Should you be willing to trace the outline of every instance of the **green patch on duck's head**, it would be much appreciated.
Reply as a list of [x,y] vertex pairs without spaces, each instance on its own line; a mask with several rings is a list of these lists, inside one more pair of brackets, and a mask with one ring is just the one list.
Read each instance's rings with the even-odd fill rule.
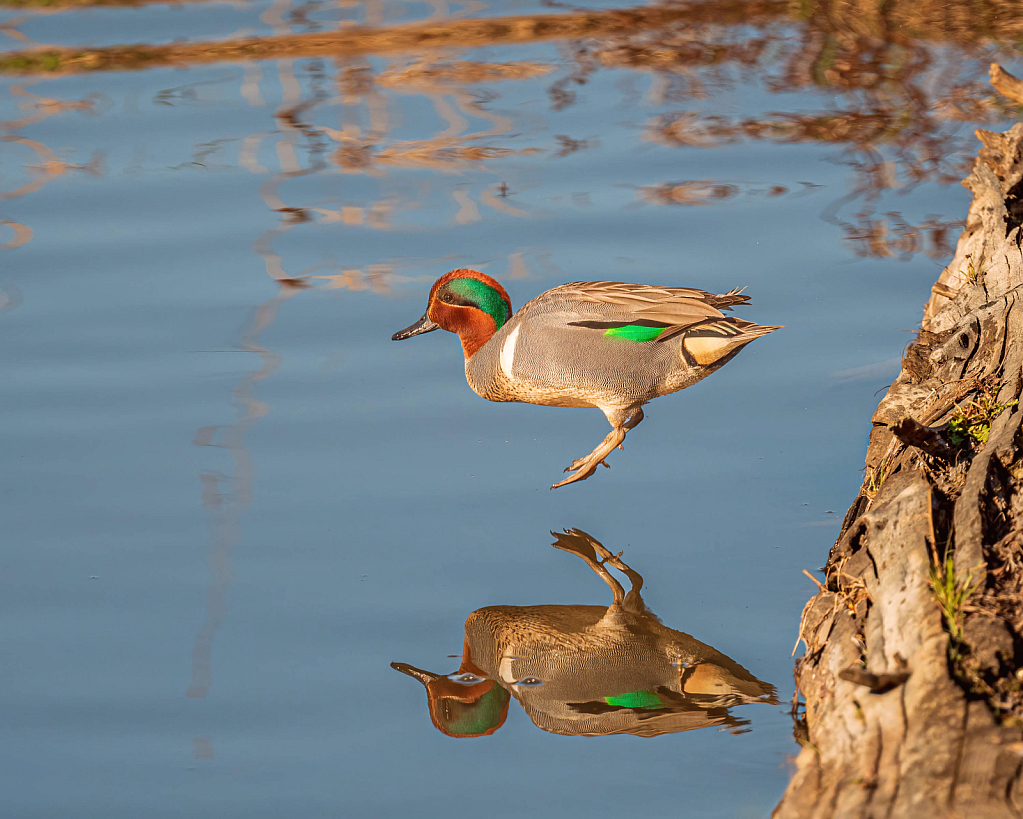
[[431,717],[435,726],[445,734],[455,737],[473,737],[491,734],[502,725],[506,718],[510,696],[508,691],[492,680],[491,687],[476,700],[468,703],[452,697],[441,697],[430,701]]
[[430,300],[436,300],[448,305],[476,308],[492,318],[498,331],[508,320],[513,315],[509,297],[502,286],[490,277],[477,271],[465,270],[454,270],[438,280]]
[[455,737],[474,737],[492,734],[502,726],[506,718],[511,697],[510,693],[493,679],[482,676],[483,672],[473,666],[470,660],[464,660],[460,671],[449,675],[442,675],[414,667],[404,663],[391,663],[392,668],[417,680],[425,686],[431,720],[436,728],[447,735]]

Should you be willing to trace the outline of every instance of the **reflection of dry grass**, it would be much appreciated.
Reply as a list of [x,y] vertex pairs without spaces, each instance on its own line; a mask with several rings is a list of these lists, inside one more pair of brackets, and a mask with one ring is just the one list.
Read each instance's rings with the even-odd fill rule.
[[[718,0],[714,2],[673,2],[641,8],[576,12],[556,15],[526,15],[486,19],[458,19],[384,27],[354,27],[330,33],[322,32],[208,42],[123,46],[95,49],[49,48],[7,53],[0,58],[0,73],[73,72],[221,62],[415,51],[429,48],[466,47],[560,39],[568,40],[603,39],[584,50],[593,64],[672,72],[718,64],[754,66],[787,37],[766,35],[728,43],[714,36],[716,28],[732,26],[761,26],[806,20],[810,48],[797,71],[819,83],[840,85],[859,74],[879,78],[895,64],[913,59],[912,39],[969,43],[1018,41],[1023,38],[1023,5],[1016,0],[963,0],[952,5],[945,0],[802,0],[797,4],[784,0]],[[61,7],[83,5],[137,5],[147,0],[0,0],[0,6]],[[474,82],[498,79],[492,76],[479,79],[447,78],[441,81]],[[657,29],[656,37],[636,36]],[[903,56],[887,48],[895,44]]]
[[731,42],[723,38],[720,31],[712,27],[685,26],[656,32],[651,36],[641,35],[594,44],[591,53],[595,60],[605,67],[620,68],[642,68],[663,72],[686,72],[696,68],[727,64],[752,67],[758,63],[768,49],[776,46],[778,38],[765,36],[738,40]]
[[[953,10],[938,16],[936,0],[886,0],[883,24],[876,0],[725,0],[654,5],[643,8],[469,20],[453,19],[380,28],[358,27],[335,32],[159,46],[122,46],[95,50],[45,49],[0,55],[0,72],[83,71],[324,55],[335,57],[337,99],[322,90],[329,81],[321,62],[317,99],[302,103],[296,78],[285,84],[297,96],[278,113],[278,125],[288,136],[277,145],[283,171],[261,189],[269,207],[282,215],[281,224],[265,236],[268,269],[276,278],[287,278],[270,240],[304,220],[387,229],[398,200],[291,208],[276,193],[277,184],[322,170],[329,158],[346,173],[385,174],[385,165],[457,170],[497,159],[534,153],[537,149],[514,149],[513,120],[487,106],[498,95],[481,84],[536,79],[555,69],[537,61],[481,62],[446,60],[428,50],[561,39],[572,68],[549,89],[555,108],[573,104],[573,90],[603,67],[648,72],[650,99],[656,104],[710,95],[727,84],[756,77],[771,91],[834,89],[835,110],[811,114],[775,113],[747,119],[705,116],[684,110],[650,120],[643,138],[663,145],[713,147],[744,139],[838,144],[857,179],[851,199],[863,198],[868,206],[852,220],[830,216],[858,255],[903,257],[922,251],[934,256],[947,254],[949,224],[935,220],[914,226],[889,213],[882,219],[871,208],[883,191],[927,181],[947,181],[961,177],[959,139],[946,125],[949,121],[990,120],[1012,110],[981,85],[967,49],[937,66],[932,46],[911,40],[891,20],[910,21],[920,36],[969,43],[1017,31],[1023,26],[1023,3],[1016,0],[965,0],[972,16]],[[424,141],[398,142],[391,139],[386,99],[392,92],[429,98],[445,127]],[[741,194],[777,195],[716,180],[687,180],[643,187],[636,196],[659,205],[702,205]],[[451,194],[457,207],[456,223],[479,221],[481,205],[518,217],[527,213],[487,189],[475,194],[461,188]],[[304,121],[305,110],[319,103],[368,106],[368,119],[343,108],[339,128]],[[63,109],[91,113],[93,101],[60,102],[33,95],[33,117],[8,123],[21,126]],[[41,154],[34,180],[6,196],[23,195],[69,169],[86,170]],[[268,132],[246,138],[240,157],[245,167],[260,173],[256,149]],[[555,158],[599,143],[558,134]],[[398,63],[377,74],[367,59],[352,54],[399,53]],[[306,169],[297,151],[311,147],[317,163]],[[116,0],[66,0],[70,3],[108,3]],[[481,119],[493,124],[486,130],[472,128]],[[1001,15],[994,30],[989,12]]]
[[884,219],[872,218],[860,213],[855,224],[840,222],[845,238],[855,254],[860,257],[890,258],[895,257],[905,260],[922,251],[931,259],[945,259],[952,255],[954,249],[950,242],[950,229],[963,226],[961,221],[941,221],[930,219],[918,225],[907,224],[896,212],[886,213]]
[[665,205],[675,205],[698,206],[706,205],[710,202],[735,197],[740,191],[736,185],[708,180],[692,180],[682,182],[645,186],[639,190],[639,197],[651,203]]
[[334,57],[345,55],[394,53],[435,48],[479,46],[607,36],[664,26],[679,21],[753,25],[786,12],[787,0],[720,0],[714,3],[677,3],[629,9],[576,12],[556,15],[526,15],[500,18],[451,20],[443,23],[420,23],[381,28],[355,27],[337,31],[205,42],[120,46],[94,49],[52,48],[6,53],[0,57],[0,73],[15,74],[46,72],[66,73],[102,70],[115,70],[319,56]]
[[[146,5],[165,1],[163,0],[0,0],[0,8],[56,9],[98,6],[119,6],[128,7]],[[175,0],[175,2],[205,2],[208,0]]]
[[[431,100],[438,115],[449,126],[426,141],[390,142],[384,132],[363,133],[357,128],[336,129],[323,127],[322,132],[339,145],[332,155],[333,162],[347,173],[380,174],[379,165],[428,167],[446,170],[459,170],[473,163],[512,156],[525,156],[540,152],[537,148],[515,149],[479,144],[484,138],[506,134],[512,129],[512,121],[507,117],[488,111],[483,104],[491,98],[486,91],[471,92],[466,86],[495,81],[532,79],[550,73],[554,66],[533,62],[492,63],[461,61],[443,62],[422,60],[411,64],[391,68],[377,75],[367,71],[359,73],[358,96],[368,98],[377,93],[378,87],[389,87],[400,93],[424,95]],[[470,118],[488,120],[493,127],[485,131],[470,131]],[[346,87],[346,94],[354,100],[356,92]]]
[[369,289],[374,294],[388,296],[391,292],[391,285],[390,278],[392,269],[389,265],[380,264],[371,265],[365,273],[358,269],[344,269],[340,274],[320,275],[311,276],[310,278],[326,280],[325,289],[346,289],[354,291],[361,291]]
[[7,243],[0,244],[0,248],[11,249],[22,246],[32,239],[33,230],[28,226],[9,220],[0,220],[0,225],[3,225],[13,231],[14,235]]
[[375,173],[377,165],[428,167],[451,170],[461,169],[468,163],[478,163],[488,160],[516,156],[527,156],[542,152],[537,148],[514,149],[488,146],[463,144],[469,139],[476,139],[477,135],[455,138],[444,138],[395,144],[380,149],[375,143],[348,137],[336,131],[330,135],[342,143],[332,156],[333,161],[346,173]]
[[[748,183],[734,183],[717,180],[688,180],[676,182],[670,182],[640,187],[637,192],[638,198],[650,204],[661,205],[704,206],[716,201],[733,198],[741,194],[748,196],[778,197],[789,193],[789,187],[778,184],[761,185]],[[802,192],[809,192],[814,186],[809,183],[801,183]]]
[[24,101],[19,105],[23,109],[29,109],[31,113],[21,118],[0,123],[0,128],[10,131],[15,131],[58,114],[70,111],[75,111],[85,114],[95,114],[99,95],[92,95],[80,100],[59,100],[37,94],[26,89],[26,84],[13,84],[9,89],[12,96],[22,97]]
[[205,698],[212,684],[212,653],[213,641],[226,615],[228,590],[233,576],[231,555],[241,536],[240,518],[252,503],[255,473],[252,456],[245,442],[245,435],[260,419],[270,413],[268,405],[253,396],[257,385],[275,372],[282,360],[279,356],[259,343],[259,336],[272,325],[281,306],[301,290],[284,281],[274,297],[254,311],[243,327],[238,343],[240,349],[259,355],[261,367],[245,375],[233,390],[232,399],[239,415],[233,423],[201,427],[194,436],[195,446],[215,447],[227,450],[234,468],[233,475],[210,470],[200,473],[203,507],[209,514],[211,533],[206,563],[209,574],[204,620],[193,643],[191,675],[186,697]]
[[[834,111],[806,114],[773,113],[746,119],[734,119],[716,116],[706,117],[693,112],[682,112],[660,116],[648,122],[643,138],[662,145],[711,148],[745,139],[752,139],[784,143],[819,143],[840,145],[847,149],[846,162],[859,177],[856,194],[872,202],[885,190],[910,187],[926,181],[949,183],[962,177],[965,161],[954,133],[946,134],[929,107],[920,111],[916,89],[909,89],[907,93],[915,101],[902,107],[880,103],[872,110]],[[878,153],[883,145],[894,153],[894,163]]]
[[797,13],[800,18],[811,21],[822,29],[837,32],[848,41],[858,38],[878,37],[906,41],[912,39],[952,39],[963,42],[998,39],[1006,43],[1023,38],[1023,8],[1018,0],[893,0],[879,3],[875,0],[799,0]]
[[428,86],[458,84],[472,84],[495,81],[532,79],[549,73],[554,70],[554,65],[525,61],[512,61],[505,63],[489,63],[462,61],[441,63],[424,61],[398,69],[392,69],[381,73],[376,79],[377,84],[397,88],[422,85]]
[[694,112],[683,112],[660,116],[649,123],[645,138],[664,145],[702,147],[714,147],[746,138],[789,143],[812,142],[824,143],[877,145],[894,142],[910,125],[908,113],[899,109],[868,111],[832,111],[815,114],[796,114],[774,113],[747,119],[733,119],[717,116],[702,116]]
[[[748,118],[713,116],[686,110],[663,114],[648,122],[643,139],[666,146],[713,148],[747,139],[788,143],[824,143],[842,147],[842,160],[855,174],[854,190],[842,203],[862,199],[866,206],[851,225],[832,214],[826,218],[841,226],[858,254],[904,257],[923,250],[934,257],[946,253],[948,224],[933,220],[917,226],[903,224],[895,214],[889,219],[874,218],[873,205],[886,190],[907,190],[923,182],[951,183],[962,178],[973,149],[965,150],[959,122],[989,123],[1018,115],[1018,107],[992,93],[983,74],[990,60],[991,45],[1023,40],[1023,3],[1018,0],[969,0],[955,5],[942,0],[793,0],[786,14],[761,21],[751,33],[710,20],[697,24],[671,23],[659,28],[580,41],[566,50],[573,64],[548,90],[557,109],[576,101],[575,85],[584,84],[601,66],[651,72],[650,99],[656,105],[707,98],[718,89],[756,80],[775,93],[826,89],[834,94],[835,108],[817,113],[768,113]],[[693,192],[682,188],[647,189],[647,201],[689,203]],[[939,58],[935,48],[950,42],[959,46],[951,58]]]
[[[495,63],[467,62],[420,62],[385,71],[377,79],[379,84],[406,94],[414,92],[427,96],[432,102],[438,116],[449,124],[447,129],[434,135],[433,140],[475,139],[506,134],[513,128],[512,119],[489,111],[484,104],[497,95],[484,89],[469,90],[466,85],[477,85],[485,81],[495,81],[533,78],[548,73],[554,67],[538,63],[523,62]],[[477,131],[470,135],[466,134],[470,124],[469,118],[482,119],[491,123],[492,127],[486,131]]]
[[462,164],[512,156],[524,156],[541,152],[538,148],[512,149],[483,146],[471,146],[452,144],[444,144],[439,140],[431,140],[421,143],[411,143],[406,147],[396,146],[376,152],[373,158],[376,162],[391,165],[443,168],[453,168]]
[[95,152],[88,164],[77,165],[60,160],[48,147],[37,141],[17,136],[0,136],[0,143],[13,143],[20,144],[34,151],[40,160],[39,164],[25,166],[36,172],[36,178],[9,192],[0,191],[0,200],[17,198],[33,192],[55,178],[69,171],[78,171],[87,173],[93,176],[100,176],[103,171],[103,155]]

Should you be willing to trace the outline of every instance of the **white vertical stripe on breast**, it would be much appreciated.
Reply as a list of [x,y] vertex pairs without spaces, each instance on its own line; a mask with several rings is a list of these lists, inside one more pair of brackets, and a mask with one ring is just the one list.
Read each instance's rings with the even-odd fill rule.
[[515,682],[514,673],[512,667],[512,663],[518,657],[513,657],[506,655],[501,658],[498,670],[498,674],[501,681],[507,684],[511,684]]
[[509,380],[514,380],[512,372],[516,349],[517,337],[522,325],[519,325],[511,332],[503,344],[499,358],[500,367]]

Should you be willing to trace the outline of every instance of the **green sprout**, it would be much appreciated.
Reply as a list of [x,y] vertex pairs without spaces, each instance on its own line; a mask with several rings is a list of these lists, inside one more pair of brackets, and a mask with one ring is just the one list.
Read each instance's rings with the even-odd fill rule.
[[962,641],[965,615],[965,605],[969,599],[977,590],[981,583],[980,579],[974,579],[977,570],[972,570],[966,573],[965,577],[956,576],[953,556],[950,551],[946,556],[943,564],[932,566],[929,579],[933,597],[943,616],[953,643],[953,650],[958,654],[958,648]]
[[872,499],[876,496],[888,476],[888,472],[892,465],[890,458],[886,455],[879,464],[870,470],[867,478],[865,490],[868,497]]
[[986,443],[990,433],[991,422],[1006,409],[1019,404],[1018,400],[998,403],[997,399],[1000,386],[993,393],[988,392],[960,407],[948,424],[947,439],[954,446],[961,447],[971,438],[977,445]]
[[960,269],[959,274],[968,282],[975,285],[980,282],[985,272],[985,268],[983,260],[980,261],[979,265],[975,266],[972,254],[966,254],[967,264],[966,269]]

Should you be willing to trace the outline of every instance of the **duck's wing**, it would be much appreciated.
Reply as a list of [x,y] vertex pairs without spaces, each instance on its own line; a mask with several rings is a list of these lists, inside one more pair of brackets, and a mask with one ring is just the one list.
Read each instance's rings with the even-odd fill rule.
[[[595,321],[603,325],[641,323],[647,326],[659,326],[671,329],[661,337],[670,337],[698,325],[717,324],[716,320],[724,318],[723,310],[728,310],[734,305],[747,303],[750,299],[737,289],[720,295],[693,288],[673,288],[620,282],[596,281],[564,284],[545,292],[524,306],[521,312],[555,310],[578,314],[579,320],[571,323],[577,326],[590,326]],[[729,324],[737,320],[729,319]]]

